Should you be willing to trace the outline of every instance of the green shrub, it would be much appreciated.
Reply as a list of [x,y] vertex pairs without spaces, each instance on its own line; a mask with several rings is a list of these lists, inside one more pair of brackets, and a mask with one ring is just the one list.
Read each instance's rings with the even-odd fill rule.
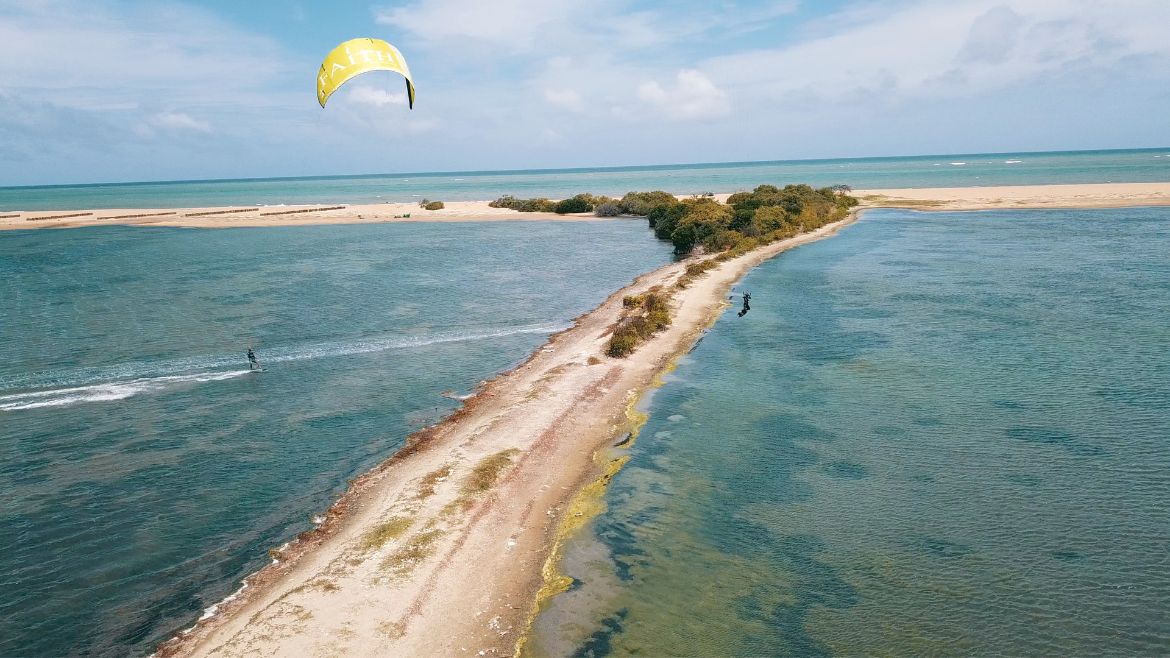
[[523,201],[511,195],[504,195],[493,201],[489,202],[489,207],[498,208],[518,209],[518,207]]
[[558,214],[584,213],[592,211],[594,207],[590,200],[590,195],[585,195],[581,194],[557,202],[554,207],[554,211]]
[[551,212],[555,211],[556,203],[546,198],[532,198],[524,201],[519,210],[522,212]]
[[716,261],[713,259],[708,259],[689,264],[686,268],[685,273],[689,276],[696,276],[704,273],[717,265]]
[[610,202],[606,202],[595,206],[595,215],[599,217],[614,217],[619,216],[623,213],[621,207],[618,203]]
[[424,209],[432,211],[436,210],[440,210],[445,207],[443,201],[432,201],[426,203],[423,207]]
[[633,352],[639,341],[639,337],[637,331],[628,325],[617,327],[614,332],[607,348],[607,355],[611,357],[623,357]]
[[625,214],[647,216],[656,208],[673,204],[678,202],[674,195],[664,191],[652,191],[650,192],[630,192],[623,196],[619,204]]
[[552,212],[555,206],[555,202],[545,198],[520,199],[510,195],[505,195],[487,204],[491,207],[500,208],[506,208],[522,212]]
[[615,329],[605,352],[612,357],[623,357],[633,352],[641,341],[648,339],[671,324],[669,300],[665,295],[657,292],[649,292],[643,295],[630,295],[623,298],[623,305],[631,309],[637,309],[637,315],[632,314],[624,318]]

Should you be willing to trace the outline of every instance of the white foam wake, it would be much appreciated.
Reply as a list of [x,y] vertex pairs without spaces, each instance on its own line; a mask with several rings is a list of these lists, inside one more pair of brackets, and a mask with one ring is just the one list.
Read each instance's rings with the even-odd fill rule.
[[[248,374],[249,370],[213,370],[238,365],[242,360],[242,356],[206,355],[155,362],[134,362],[101,368],[81,369],[67,372],[41,373],[0,381],[0,390],[26,389],[20,392],[0,395],[0,412],[120,400],[144,393],[158,392],[174,386],[226,380]],[[274,347],[258,351],[263,365],[422,347],[445,343],[483,340],[521,334],[549,334],[564,328],[563,324],[544,323],[471,331],[453,331],[407,337],[399,336],[323,342]]]
[[249,374],[249,370],[240,370],[225,372],[206,372],[180,376],[168,376],[138,379],[120,382],[101,383],[84,386],[20,393],[0,396],[0,411],[13,411],[38,408],[66,406],[82,403],[120,400],[142,393],[159,391],[177,385],[187,383],[192,384],[225,380]]

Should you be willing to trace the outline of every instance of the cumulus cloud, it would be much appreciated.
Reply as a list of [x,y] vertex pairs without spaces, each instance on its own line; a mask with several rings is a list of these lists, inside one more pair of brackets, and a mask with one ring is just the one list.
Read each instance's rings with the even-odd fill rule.
[[947,2],[882,3],[863,14],[827,19],[845,26],[839,30],[785,46],[717,57],[704,63],[704,71],[754,97],[774,101],[838,101],[883,99],[948,98],[976,95],[1015,84],[1057,76],[1114,69],[1124,62],[1155,58],[1164,65],[1170,61],[1170,40],[1165,39],[1165,30],[1153,27],[1170,25],[1170,4],[1161,0],[1120,0],[1106,5],[1087,0],[954,0]]
[[[12,3],[0,8],[0,79],[11,94],[36,95],[39,99],[86,109],[101,105],[135,103],[151,104],[262,96],[257,87],[295,68],[270,39],[244,31],[203,10],[176,3],[151,3],[117,5],[66,0],[46,0],[38,2]],[[29,56],[35,52],[36,66],[28,66]],[[55,44],[71,44],[66,49]]]
[[652,107],[656,114],[672,120],[693,120],[717,118],[729,115],[731,108],[727,94],[716,86],[707,76],[696,70],[683,70],[678,72],[673,86],[665,87],[654,81],[646,82],[639,86],[637,93],[638,98]]

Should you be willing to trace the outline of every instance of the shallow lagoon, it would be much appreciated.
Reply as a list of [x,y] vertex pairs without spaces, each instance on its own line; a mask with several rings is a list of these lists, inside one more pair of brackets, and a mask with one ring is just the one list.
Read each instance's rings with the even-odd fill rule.
[[[267,562],[266,552],[306,529],[354,477],[394,453],[406,435],[456,407],[442,392],[469,393],[479,382],[525,359],[548,336],[637,276],[671,260],[669,245],[655,240],[642,220],[613,221],[335,226],[208,230],[113,227],[12,232],[0,235],[0,521],[0,655],[142,655],[239,586],[240,579]],[[267,372],[248,375],[244,349],[253,344]]]
[[754,295],[749,315],[726,314],[646,404],[651,418],[605,497],[609,510],[567,546],[564,568],[578,583],[551,603],[537,621],[533,653],[561,655],[1152,655],[1170,652],[1170,516],[1170,209],[953,213],[871,212],[839,236],[791,251],[753,271],[741,284]]

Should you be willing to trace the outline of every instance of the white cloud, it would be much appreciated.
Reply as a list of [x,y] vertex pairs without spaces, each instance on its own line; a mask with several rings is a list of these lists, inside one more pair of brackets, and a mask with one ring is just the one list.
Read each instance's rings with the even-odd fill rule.
[[547,54],[557,52],[589,53],[619,47],[632,50],[656,48],[669,43],[683,43],[708,34],[735,35],[762,29],[773,19],[796,11],[798,0],[772,0],[760,8],[745,8],[732,5],[700,9],[671,6],[665,11],[633,9],[631,0],[514,0],[415,0],[412,4],[376,11],[376,21],[406,31],[421,44],[436,46],[445,50],[475,49],[486,44],[496,49],[496,54]]
[[365,85],[356,85],[350,87],[346,95],[347,101],[358,104],[379,107],[392,106],[407,106],[407,100],[406,93],[393,93],[386,90]]
[[579,93],[572,89],[564,89],[546,88],[544,94],[545,100],[552,106],[568,110],[574,112],[581,112],[585,111],[585,105]]
[[846,28],[789,46],[717,57],[702,66],[713,78],[756,99],[797,103],[948,98],[977,95],[1008,86],[1063,75],[1113,69],[1130,60],[1152,57],[1170,62],[1170,44],[1164,27],[1170,24],[1170,3],[1163,0],[1120,0],[1105,4],[1089,0],[954,0],[946,2],[884,3],[840,21]]
[[205,11],[174,3],[150,3],[118,5],[67,0],[47,0],[39,2],[13,3],[0,8],[0,79],[11,94],[35,95],[41,100],[87,109],[99,105],[133,102],[151,104],[230,102],[239,96],[260,97],[257,88],[296,68],[271,40],[242,30]]
[[731,107],[727,94],[716,86],[707,76],[696,70],[682,70],[677,73],[674,87],[665,88],[655,81],[646,82],[639,86],[637,93],[638,98],[653,108],[654,112],[666,118],[676,120],[688,120],[711,119],[725,116],[730,113]]
[[491,2],[480,0],[420,0],[412,4],[380,11],[376,15],[377,22],[407,30],[424,39],[444,43],[457,43],[461,40],[471,40],[486,43],[510,52],[523,52],[533,47],[538,37],[549,27],[566,23],[570,16],[590,13],[591,8],[569,0],[495,0]]
[[212,127],[208,122],[196,119],[186,113],[180,112],[161,112],[150,117],[148,123],[157,128],[181,132],[212,133]]

